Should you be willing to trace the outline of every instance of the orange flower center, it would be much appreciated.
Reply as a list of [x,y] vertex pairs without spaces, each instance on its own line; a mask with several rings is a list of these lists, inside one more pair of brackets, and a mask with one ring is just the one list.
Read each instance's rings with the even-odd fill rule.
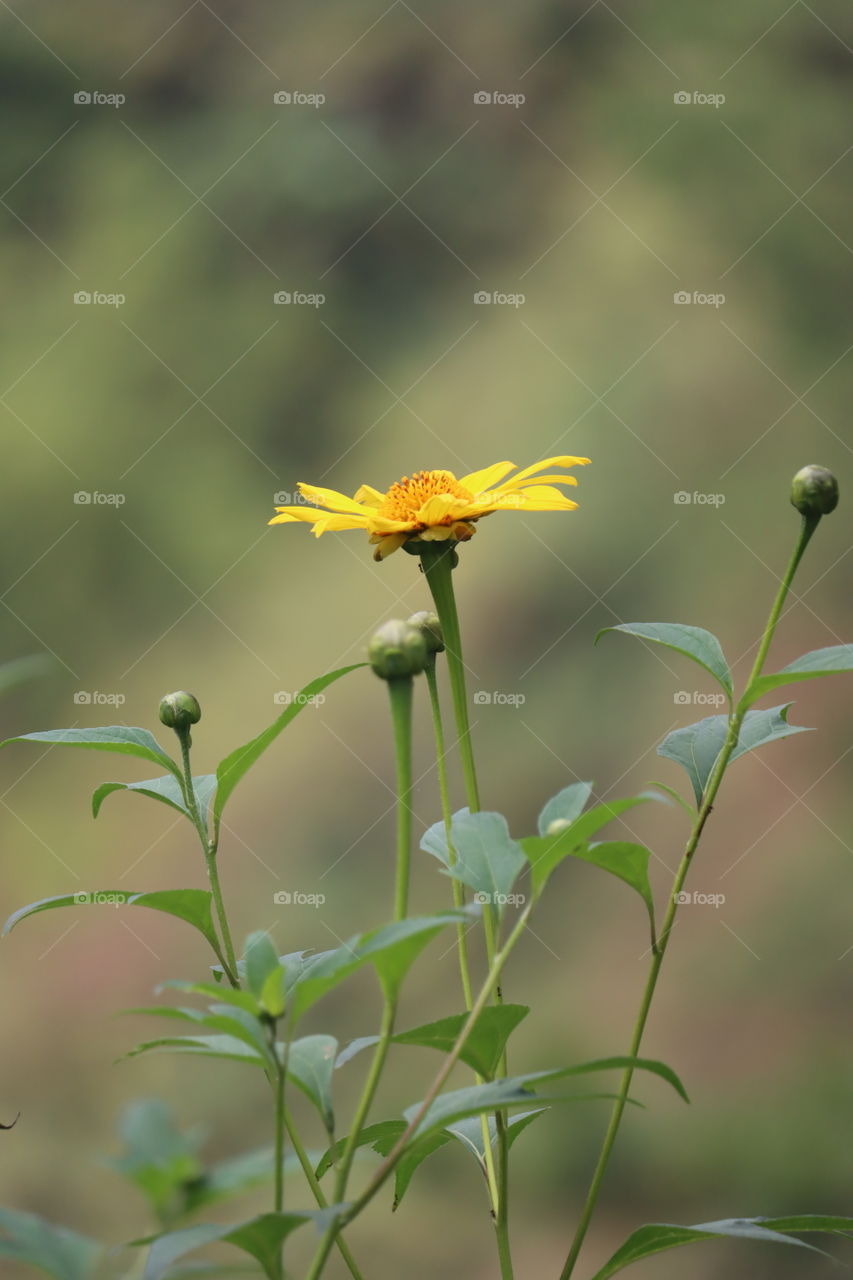
[[[411,478],[405,477],[390,487],[378,512],[381,516],[398,521],[412,521],[429,498],[440,495],[449,495],[471,502],[474,496],[458,482],[453,473],[445,470],[415,472]],[[449,517],[446,523],[454,523]]]

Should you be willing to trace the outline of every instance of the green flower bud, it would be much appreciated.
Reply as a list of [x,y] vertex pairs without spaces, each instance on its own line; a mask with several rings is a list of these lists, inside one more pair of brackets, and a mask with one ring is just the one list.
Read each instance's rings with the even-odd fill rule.
[[416,628],[422,632],[427,646],[428,653],[444,652],[445,647],[441,625],[437,613],[428,611],[418,611],[408,619],[408,625]]
[[392,620],[382,625],[371,639],[368,646],[368,659],[375,673],[382,678],[388,680],[410,677],[423,671],[428,657],[427,643],[422,630],[401,620]]
[[826,468],[818,465],[810,465],[801,469],[792,480],[791,502],[800,513],[808,517],[819,517],[831,513],[838,504],[839,494],[838,482],[834,474]]
[[201,717],[200,705],[195,697],[186,691],[178,691],[163,697],[160,703],[159,716],[161,723],[179,733],[188,730],[190,726],[198,723]]

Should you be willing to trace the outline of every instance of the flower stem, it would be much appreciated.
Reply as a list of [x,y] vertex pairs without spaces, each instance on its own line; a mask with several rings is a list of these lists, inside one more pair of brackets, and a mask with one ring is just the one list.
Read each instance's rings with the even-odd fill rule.
[[209,836],[206,823],[199,811],[194,789],[190,756],[190,735],[188,729],[176,730],[180,741],[183,771],[183,783],[182,788],[186,805],[202,846],[211,890],[219,924],[225,955],[217,954],[232,988],[239,988],[238,968],[216,863],[217,845]]
[[[411,853],[412,825],[411,795],[412,785],[412,715],[413,681],[411,676],[388,679],[395,746],[397,803],[397,837],[394,920],[402,922],[407,916]],[[394,1029],[397,1009],[397,1000],[386,994],[379,1037],[368,1074],[342,1154],[335,1185],[335,1202],[341,1202],[344,1198],[360,1132],[363,1128],[381,1078]]]
[[[285,1105],[284,1118],[286,1131],[309,1187],[319,1208],[326,1208],[328,1203],[314,1171],[312,1163],[297,1131],[290,1110]],[[363,1276],[344,1239],[338,1235],[336,1242],[337,1247],[354,1280],[363,1280]]]
[[[743,699],[730,717],[726,739],[707,782],[694,824],[677,870],[658,941],[654,948],[649,971],[627,1056],[638,1056],[661,969],[677,913],[678,899],[728,765],[739,739],[740,732],[749,704],[750,691],[760,675],[797,568],[820,517],[804,517],[799,537],[767,622]],[[584,1206],[560,1280],[567,1280],[571,1277],[593,1215],[626,1106],[633,1077],[633,1067],[625,1070]]]
[[[505,963],[524,930],[534,905],[531,900],[520,914],[506,941],[495,956],[484,982],[476,996],[470,1012],[452,1048],[446,1057],[419,1108],[363,1192],[341,1212],[340,1216],[324,1235],[307,1274],[306,1280],[319,1280],[337,1234],[361,1213],[393,1173],[409,1142],[455,1066],[477,1020],[492,996]],[[505,1271],[508,1277],[512,1271]]]

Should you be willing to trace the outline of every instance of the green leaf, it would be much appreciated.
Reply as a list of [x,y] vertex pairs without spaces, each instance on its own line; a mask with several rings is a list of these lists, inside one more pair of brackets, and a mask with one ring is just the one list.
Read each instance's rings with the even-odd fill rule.
[[[273,1180],[275,1168],[275,1151],[271,1146],[221,1161],[204,1172],[201,1178],[186,1190],[187,1211],[191,1212],[230,1196],[249,1191]],[[292,1155],[286,1158],[283,1165],[285,1172],[295,1172],[301,1168],[297,1157]]]
[[159,1099],[145,1099],[129,1104],[120,1120],[120,1132],[126,1147],[124,1155],[107,1163],[134,1183],[148,1200],[157,1216],[165,1220],[176,1210],[184,1209],[188,1190],[203,1177],[203,1167],[196,1154],[201,1141],[199,1133],[185,1134],[177,1127],[171,1108]]
[[215,1004],[208,1011],[185,1007],[157,1006],[128,1010],[127,1013],[144,1014],[186,1021],[223,1033],[244,1043],[270,1068],[275,1069],[275,1061],[263,1027],[259,1020],[245,1009],[226,1004]]
[[[250,991],[235,989],[215,983],[202,983],[168,978],[155,989],[157,994],[167,989],[175,989],[191,994],[202,995],[241,1008],[258,1017],[263,1012],[259,1002]],[[162,1011],[169,1006],[159,1006],[144,1010],[148,1013]]]
[[661,623],[630,623],[603,628],[596,637],[596,643],[601,635],[609,631],[619,631],[661,644],[685,655],[701,666],[715,678],[731,699],[732,695],[732,681],[730,671],[719,641],[712,633],[704,629],[681,624]]
[[180,767],[159,745],[152,735],[142,728],[118,725],[92,728],[77,728],[45,731],[16,736],[0,743],[0,748],[14,742],[33,741],[133,755],[151,761],[165,768],[177,778],[181,777]]
[[569,855],[579,856],[579,852],[598,830],[626,811],[650,800],[662,800],[656,792],[644,792],[637,796],[625,798],[596,806],[564,825],[561,819],[550,821],[547,835],[521,839],[520,845],[531,865],[531,877],[535,894],[539,895],[556,867]]
[[576,782],[568,785],[548,801],[540,813],[537,824],[539,835],[544,836],[548,834],[548,829],[552,823],[559,823],[561,830],[580,816],[591,794],[593,785],[591,782]]
[[124,890],[81,891],[71,894],[59,895],[39,900],[17,910],[6,920],[0,936],[5,936],[22,920],[40,912],[60,907],[85,905],[142,906],[161,911],[183,920],[192,925],[202,934],[219,955],[219,946],[211,915],[211,895],[209,891],[198,889],[156,891],[149,893],[130,893]]
[[261,1266],[268,1280],[281,1280],[280,1259],[281,1247],[288,1235],[305,1222],[313,1220],[322,1228],[333,1220],[334,1214],[331,1210],[263,1214],[237,1225],[202,1224],[161,1235],[152,1242],[142,1280],[162,1280],[173,1263],[197,1249],[215,1242],[229,1243],[250,1254]]
[[334,1067],[338,1069],[342,1067],[362,1051],[375,1045],[381,1038],[377,1035],[369,1035],[371,1036],[360,1037],[353,1040],[339,1053]]
[[[482,1085],[476,1085],[439,1095],[429,1107],[414,1133],[413,1141],[436,1128],[445,1128],[457,1120],[484,1112],[544,1101],[548,1103],[575,1100],[577,1095],[548,1095],[543,1098],[531,1090],[530,1085],[537,1086],[568,1077],[614,1069],[644,1070],[664,1078],[686,1102],[688,1097],[680,1080],[671,1068],[655,1060],[618,1056],[546,1071],[533,1072]],[[422,1103],[416,1103],[403,1113],[409,1123],[420,1109]]]
[[592,1280],[607,1280],[619,1271],[644,1257],[699,1240],[719,1238],[739,1238],[798,1246],[820,1253],[824,1252],[787,1233],[812,1231],[848,1235],[853,1229],[853,1219],[818,1215],[802,1215],[782,1218],[728,1219],[686,1227],[669,1224],[650,1224],[635,1231]]
[[597,866],[620,879],[636,891],[645,903],[650,921],[652,944],[655,945],[655,927],[654,902],[648,875],[649,849],[639,843],[615,841],[590,844],[574,850],[572,856]]
[[[211,1057],[250,1063],[260,1066],[265,1066],[265,1059],[242,1040],[230,1035],[163,1037],[140,1044],[123,1056],[128,1059],[149,1052],[162,1052],[166,1051],[190,1054],[194,1056]],[[159,1010],[140,1010],[140,1012],[163,1012]]]
[[742,705],[748,706],[766,693],[784,685],[834,674],[853,671],[853,644],[842,644],[808,652],[800,657],[777,673],[760,676],[752,684],[744,697]]
[[[472,1029],[460,1054],[460,1059],[486,1079],[492,1080],[498,1068],[509,1036],[529,1012],[529,1007],[515,1004],[485,1007]],[[393,1036],[393,1043],[417,1045],[434,1048],[444,1053],[450,1052],[468,1017],[467,1013],[447,1017]]]
[[[120,790],[136,792],[167,804],[189,818],[191,816],[185,803],[182,785],[172,774],[150,780],[130,783],[116,782],[103,783],[95,791],[92,798],[92,807],[93,817],[97,818],[104,799],[109,795]],[[197,806],[202,817],[206,817],[216,786],[216,776],[211,774],[193,777],[193,785]]]
[[435,824],[424,834],[420,848],[438,858],[447,874],[472,888],[480,901],[489,903],[502,915],[514,882],[526,861],[518,843],[510,837],[506,819],[500,813],[480,811],[472,814],[466,807],[452,816],[451,837],[455,862],[448,847],[444,821]]
[[[355,1150],[364,1146],[370,1146],[381,1155],[387,1155],[405,1129],[407,1124],[402,1120],[396,1119],[374,1123],[360,1130],[355,1146]],[[318,1179],[323,1177],[343,1153],[348,1139],[342,1138],[327,1150],[316,1165],[315,1174]]]
[[271,1015],[278,1018],[284,1010],[284,974],[277,951],[267,933],[261,930],[250,934],[246,941],[243,960],[245,976],[250,990],[261,1005],[262,998],[268,978],[273,974],[274,984],[269,988],[277,1010],[266,1009]]
[[668,785],[655,780],[650,785],[662,791],[674,801],[685,811],[692,821],[694,816],[692,808],[679,791]]
[[[446,1132],[467,1149],[473,1153],[482,1165],[485,1161],[485,1147],[483,1139],[482,1117],[470,1117],[449,1125]],[[550,1108],[545,1107],[509,1116],[506,1123],[507,1146],[509,1150],[517,1138],[537,1117],[547,1112]],[[490,1115],[487,1119],[490,1145],[494,1149],[497,1144],[497,1126],[494,1116]]]
[[218,787],[213,811],[215,832],[217,840],[223,811],[228,800],[240,781],[282,731],[314,697],[331,684],[350,672],[366,665],[365,663],[358,663],[338,669],[311,682],[297,695],[282,714],[268,728],[244,745],[228,755],[218,766],[216,772]]
[[329,1136],[333,1135],[335,1122],[332,1100],[332,1078],[335,1066],[338,1043],[334,1036],[318,1034],[304,1037],[291,1043],[287,1053],[287,1073],[302,1090],[318,1110]]
[[[701,805],[703,794],[728,733],[728,717],[720,715],[706,718],[669,734],[657,749],[659,755],[673,760],[686,770],[693,786],[697,807]],[[788,725],[787,718],[792,702],[774,708],[746,712],[741,728],[738,743],[731,756],[731,762],[748,752],[769,742],[811,730],[805,727]]]
[[367,962],[373,963],[387,998],[394,998],[406,973],[425,946],[440,932],[450,925],[471,919],[470,909],[460,911],[452,910],[425,917],[411,917],[354,937],[334,950],[301,960],[290,989],[290,1016],[294,1024],[316,1001]]
[[0,1207],[0,1256],[37,1268],[56,1280],[92,1280],[104,1249],[100,1244],[71,1230],[57,1226],[36,1215]]

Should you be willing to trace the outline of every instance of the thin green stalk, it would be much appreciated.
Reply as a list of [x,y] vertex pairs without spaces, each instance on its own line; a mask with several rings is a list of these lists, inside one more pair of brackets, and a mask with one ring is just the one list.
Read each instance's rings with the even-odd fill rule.
[[[412,823],[411,795],[412,787],[412,713],[413,681],[411,676],[388,678],[395,747],[397,802],[397,837],[394,920],[403,921],[407,915],[411,857]],[[368,1074],[342,1154],[335,1184],[335,1201],[340,1202],[344,1198],[360,1132],[364,1126],[382,1074],[393,1034],[397,1008],[397,1001],[386,996],[379,1037]]]
[[325,1233],[306,1276],[306,1280],[319,1280],[337,1233],[357,1217],[378,1192],[393,1173],[411,1138],[444,1085],[457,1061],[477,1020],[489,1001],[499,980],[501,972],[511,952],[524,931],[534,904],[530,901],[521,913],[506,941],[497,953],[484,982],[476,996],[469,1014],[451,1050],[446,1057],[419,1108],[365,1189],[341,1214],[337,1221]]
[[[426,543],[421,552],[421,561],[433,599],[443,633],[461,759],[469,810],[473,813],[480,810],[480,799],[468,710],[468,699],[460,628],[452,577],[456,552],[453,543]],[[509,1258],[507,1201],[509,1184],[501,1180],[500,1171],[507,1169],[507,1153],[506,1116],[499,1117],[496,1112],[496,1130],[498,1149],[498,1171],[495,1190],[494,1211],[503,1280],[508,1280],[513,1274]],[[483,910],[483,921],[488,964],[493,965],[497,951],[497,922],[494,905],[486,903]],[[503,1076],[508,1072],[506,1051],[499,1066]],[[494,998],[498,1005],[503,1003],[502,991],[498,985]],[[491,1147],[487,1141],[485,1149],[487,1161],[491,1159]]]
[[[328,1207],[328,1202],[315,1174],[313,1165],[297,1131],[290,1111],[285,1104],[284,1117],[286,1132],[316,1203],[320,1209]],[[363,1280],[363,1276],[343,1237],[339,1235],[335,1243],[354,1280]]]
[[199,811],[194,791],[190,755],[190,736],[188,728],[177,732],[181,747],[183,774],[183,794],[193,823],[199,836],[202,847],[225,954],[224,958],[220,956],[226,976],[233,988],[240,988],[235,951],[225,908],[217,866],[217,846],[209,837],[207,826]]
[[[659,938],[653,952],[649,971],[627,1056],[638,1056],[661,969],[677,913],[679,896],[733,752],[738,742],[741,727],[749,706],[750,693],[763,668],[783,606],[798,566],[819,519],[804,517],[798,540],[767,622],[744,696],[730,717],[727,736],[707,783],[697,815],[676,874]],[[570,1280],[595,1209],[626,1106],[633,1077],[633,1069],[628,1067],[623,1074],[620,1090],[613,1108],[601,1151],[567,1259],[559,1280]]]
[[[425,671],[429,691],[435,740],[441,805],[450,865],[454,865],[456,857],[452,842],[452,816],[447,775],[443,726],[436,671],[436,655],[433,651],[429,657]],[[480,1118],[484,1148],[484,1162],[490,1205],[496,1221],[500,1213],[500,1198],[487,1117],[484,1113]],[[470,1011],[473,1002],[465,923],[457,924],[457,950],[466,1011]],[[454,906],[461,909],[465,904],[465,888],[459,880],[451,878]],[[475,1071],[476,1084],[483,1084],[483,1077]]]
[[272,1048],[278,1065],[274,1082],[275,1112],[275,1161],[274,1212],[282,1212],[284,1207],[284,1167],[285,1145],[285,1095],[289,1042],[286,1042],[282,1061],[278,1061],[274,1026],[272,1036]]

